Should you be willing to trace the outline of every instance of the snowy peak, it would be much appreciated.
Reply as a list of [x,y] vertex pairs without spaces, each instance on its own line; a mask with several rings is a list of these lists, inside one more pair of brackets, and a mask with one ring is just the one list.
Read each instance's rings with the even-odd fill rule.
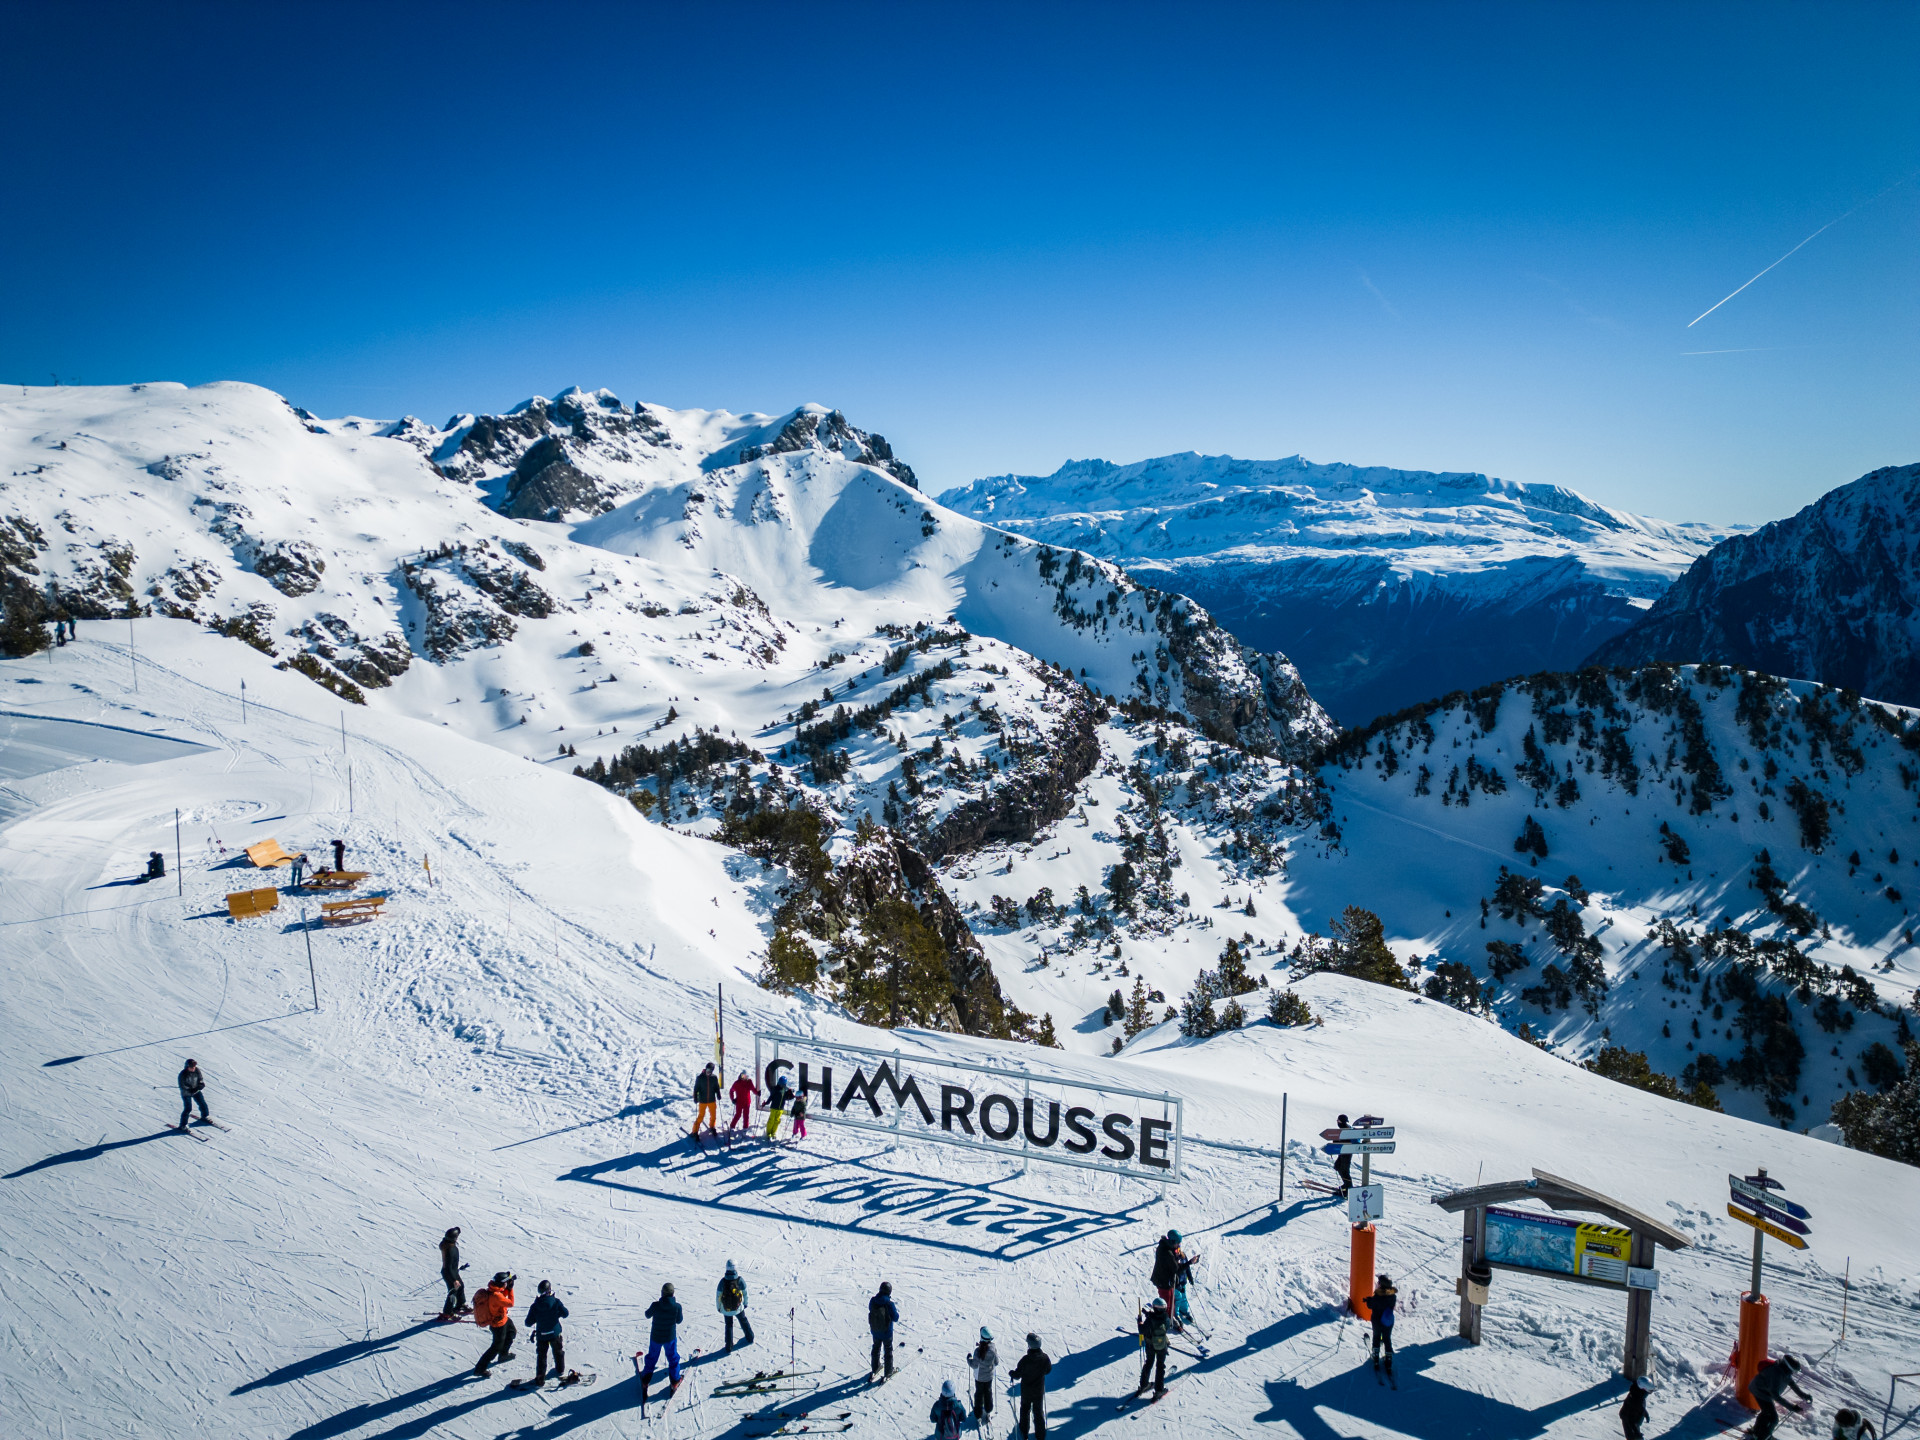
[[1881,468],[1834,490],[1791,517],[1724,541],[1694,563],[1634,627],[1600,647],[1593,659],[1606,664],[1709,660],[1811,679],[1903,704],[1920,704],[1920,492],[1920,465]]

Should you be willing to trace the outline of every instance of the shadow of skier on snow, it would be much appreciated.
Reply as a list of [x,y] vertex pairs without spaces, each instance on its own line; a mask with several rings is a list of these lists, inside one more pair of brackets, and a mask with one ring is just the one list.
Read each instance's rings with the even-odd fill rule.
[[[1265,1382],[1270,1408],[1251,1417],[1263,1423],[1285,1422],[1304,1440],[1344,1440],[1346,1427],[1336,1428],[1321,1412],[1379,1423],[1389,1410],[1394,1431],[1423,1440],[1530,1440],[1564,1419],[1622,1395],[1625,1385],[1614,1376],[1538,1408],[1528,1409],[1438,1380],[1429,1373],[1433,1357],[1466,1347],[1467,1342],[1456,1336],[1398,1349],[1395,1370],[1399,1385],[1397,1393],[1380,1382],[1364,1360],[1306,1387],[1291,1378]],[[1339,1315],[1330,1307],[1320,1314]]]
[[178,1133],[174,1129],[168,1128],[152,1133],[112,1142],[104,1142],[51,1156],[0,1177],[6,1179],[15,1179],[52,1167],[95,1159],[110,1151],[143,1144]]
[[428,1383],[404,1394],[355,1406],[295,1431],[287,1440],[333,1440],[366,1426],[436,1400],[468,1386],[479,1386],[479,1392],[461,1404],[448,1406],[376,1434],[384,1440],[413,1440],[480,1407],[517,1396],[500,1383],[465,1372]]
[[288,1383],[315,1375],[394,1348],[403,1340],[438,1326],[442,1322],[424,1320],[407,1328],[385,1336],[351,1342],[307,1358],[292,1362],[232,1390],[230,1394],[238,1396],[261,1388]]

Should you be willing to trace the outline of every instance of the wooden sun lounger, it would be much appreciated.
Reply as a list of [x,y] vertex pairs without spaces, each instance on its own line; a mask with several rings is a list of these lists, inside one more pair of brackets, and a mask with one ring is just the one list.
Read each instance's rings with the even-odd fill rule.
[[321,870],[306,877],[303,888],[310,890],[350,890],[361,881],[367,878],[370,872]]
[[271,837],[246,848],[245,852],[253,865],[259,868],[271,868],[293,863],[294,855],[286,851],[277,839]]
[[374,918],[382,913],[386,897],[382,895],[372,895],[345,900],[320,903],[326,924],[338,924]]
[[269,887],[232,893],[225,897],[231,919],[249,918],[270,913],[278,907],[280,898],[278,889]]

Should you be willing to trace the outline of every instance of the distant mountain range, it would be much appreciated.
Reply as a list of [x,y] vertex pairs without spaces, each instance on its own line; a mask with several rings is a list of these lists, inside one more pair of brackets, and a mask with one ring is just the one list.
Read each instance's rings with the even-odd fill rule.
[[1636,665],[1659,660],[1717,662],[1845,687],[1874,699],[1920,705],[1920,567],[1915,566],[1920,530],[1920,464],[1878,469],[1825,495],[1796,514],[1722,543],[1701,558],[1631,627],[1599,647],[1592,658],[1598,663]]
[[1185,453],[1120,465],[1102,460],[1071,461],[1049,476],[1001,475],[950,489],[938,498],[951,509],[1040,540],[1110,558],[1154,585],[1192,596],[1250,647],[1287,653],[1320,703],[1340,722],[1353,725],[1422,700],[1516,674],[1568,669],[1633,625],[1691,563],[1741,528],[1662,522],[1608,507],[1562,486],[1501,481],[1484,475],[1314,463],[1297,457],[1265,462]]

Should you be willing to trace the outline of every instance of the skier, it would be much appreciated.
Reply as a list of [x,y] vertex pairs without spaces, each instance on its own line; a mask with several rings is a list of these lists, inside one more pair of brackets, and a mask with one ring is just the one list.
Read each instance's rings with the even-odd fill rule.
[[188,1058],[177,1079],[178,1086],[183,1102],[182,1114],[177,1129],[184,1134],[187,1130],[192,1109],[197,1102],[202,1122],[207,1122],[211,1119],[205,1095],[205,1078],[194,1059]]
[[973,1418],[977,1428],[984,1428],[992,1409],[995,1377],[999,1366],[999,1359],[990,1330],[984,1326],[979,1331],[980,1338],[967,1360],[974,1377]]
[[1137,1319],[1136,1326],[1143,1352],[1143,1359],[1139,1381],[1133,1394],[1137,1395],[1146,1389],[1151,1374],[1155,1382],[1154,1398],[1164,1394],[1167,1387],[1165,1373],[1170,1317],[1169,1308],[1165,1299],[1157,1297]]
[[1643,1426],[1648,1417],[1648,1395],[1649,1381],[1643,1376],[1635,1379],[1618,1413],[1623,1426],[1625,1440],[1643,1440]]
[[296,889],[302,888],[306,857],[303,853],[296,853],[292,856],[291,867],[291,888]]
[[677,1342],[677,1326],[684,1318],[682,1308],[674,1296],[674,1286],[668,1282],[662,1286],[660,1297],[647,1308],[645,1315],[651,1322],[649,1344],[641,1376],[641,1405],[645,1405],[656,1362],[663,1349],[668,1362],[670,1384],[669,1397],[676,1391],[681,1380],[681,1370]]
[[561,1321],[569,1315],[567,1307],[552,1291],[551,1281],[543,1280],[539,1283],[537,1297],[526,1314],[526,1324],[536,1343],[536,1372],[532,1382],[535,1387],[541,1385],[546,1377],[548,1356],[551,1351],[555,1377],[564,1379],[566,1372]]
[[1174,1324],[1183,1328],[1194,1322],[1188,1298],[1188,1292],[1195,1258],[1187,1255],[1181,1247],[1176,1252],[1173,1307]]
[[1783,1403],[1797,1411],[1802,1408],[1784,1399],[1783,1391],[1790,1389],[1805,1402],[1812,1398],[1798,1386],[1793,1377],[1803,1368],[1801,1362],[1791,1354],[1784,1354],[1777,1359],[1763,1364],[1749,1384],[1749,1392],[1759,1404],[1760,1413],[1749,1433],[1756,1440],[1765,1440],[1773,1434],[1780,1422],[1777,1405]]
[[488,1376],[492,1362],[513,1359],[512,1344],[518,1332],[510,1315],[515,1302],[513,1286],[516,1277],[511,1272],[497,1272],[489,1284],[476,1295],[472,1309],[475,1323],[491,1330],[491,1344],[472,1371],[483,1378]]
[[936,1440],[958,1440],[966,1412],[957,1398],[952,1380],[943,1381],[941,1394],[936,1400],[930,1412],[930,1419],[933,1424]]
[[1877,1432],[1870,1421],[1851,1408],[1842,1408],[1835,1415],[1831,1440],[1875,1440]]
[[[1352,1184],[1351,1172],[1352,1155],[1343,1153],[1335,1156],[1333,1166],[1341,1181],[1337,1191],[1342,1197],[1350,1191]],[[1342,1114],[1337,1117],[1338,1128],[1343,1131],[1349,1128],[1348,1115]]]
[[460,1227],[453,1227],[447,1230],[440,1243],[441,1273],[447,1292],[440,1318],[444,1321],[452,1321],[469,1310],[467,1303],[458,1246],[458,1238],[461,1233]]
[[1179,1265],[1179,1249],[1181,1238],[1178,1232],[1169,1230],[1158,1242],[1150,1276],[1151,1283],[1170,1311],[1174,1301],[1174,1287]]
[[344,857],[345,843],[344,839],[335,839],[330,842],[334,853],[334,871],[339,872],[345,870]]
[[749,1127],[752,1102],[758,1096],[758,1087],[743,1070],[728,1092],[735,1108],[727,1132],[730,1137],[735,1129],[745,1130]]
[[791,1087],[784,1074],[777,1077],[769,1098],[771,1108],[765,1131],[766,1138],[772,1142],[776,1137],[787,1106],[793,1094]]
[[697,1146],[703,1119],[710,1135],[717,1133],[715,1124],[721,1088],[713,1062],[709,1062],[694,1081],[693,1096],[697,1108],[691,1136]]
[[792,1122],[791,1139],[795,1141],[806,1139],[806,1096],[802,1093],[794,1096],[790,1103],[789,1114]]
[[1386,1373],[1391,1377],[1393,1369],[1393,1354],[1392,1333],[1397,1294],[1389,1276],[1382,1274],[1377,1277],[1376,1289],[1367,1302],[1371,1318],[1371,1355],[1373,1367],[1377,1372],[1381,1367],[1381,1353],[1384,1347]]
[[870,1360],[870,1381],[879,1378],[884,1353],[885,1377],[891,1377],[895,1369],[893,1354],[893,1331],[900,1318],[897,1306],[893,1300],[891,1283],[882,1281],[877,1292],[869,1301],[868,1313],[872,1344]]
[[741,1327],[743,1346],[754,1342],[753,1330],[745,1312],[748,1298],[747,1288],[733,1261],[728,1260],[722,1277],[716,1286],[716,1303],[718,1311],[723,1315],[725,1328],[725,1353],[731,1354],[734,1348],[733,1332],[736,1319]]
[[1011,1377],[1020,1383],[1021,1391],[1017,1430],[1023,1440],[1028,1436],[1030,1420],[1037,1440],[1046,1440],[1045,1396],[1046,1378],[1051,1369],[1051,1361],[1042,1349],[1040,1337],[1030,1332],[1026,1337],[1026,1353],[1010,1372]]

